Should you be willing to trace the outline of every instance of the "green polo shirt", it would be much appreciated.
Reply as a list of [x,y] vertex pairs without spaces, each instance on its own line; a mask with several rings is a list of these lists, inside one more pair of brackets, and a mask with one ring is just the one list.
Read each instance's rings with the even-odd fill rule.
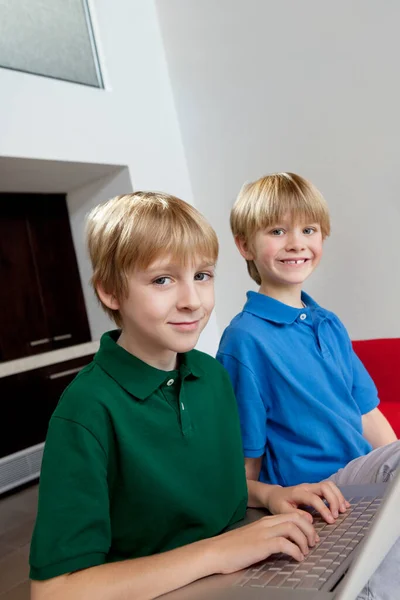
[[40,481],[38,513],[30,553],[31,579],[42,580],[105,563],[158,553],[217,534],[244,516],[247,500],[247,492],[236,402],[227,373],[215,359],[196,350],[180,355],[180,368],[170,373],[156,369],[141,361],[116,344],[119,331],[103,334],[100,347],[92,363],[82,370],[65,391],[50,421],[44,452]]

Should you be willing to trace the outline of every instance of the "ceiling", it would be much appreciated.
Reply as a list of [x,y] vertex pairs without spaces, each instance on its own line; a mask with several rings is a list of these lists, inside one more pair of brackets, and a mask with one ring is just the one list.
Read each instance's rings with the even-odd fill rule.
[[0,192],[60,193],[66,193],[99,179],[120,171],[125,165],[117,165],[41,160],[10,157],[0,157]]

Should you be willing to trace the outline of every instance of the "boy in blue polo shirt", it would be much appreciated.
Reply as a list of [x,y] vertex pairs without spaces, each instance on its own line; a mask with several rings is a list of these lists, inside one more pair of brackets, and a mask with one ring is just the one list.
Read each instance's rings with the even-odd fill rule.
[[[168,194],[139,192],[115,198],[91,211],[88,223],[88,243],[93,269],[92,282],[99,300],[120,329],[104,334],[93,362],[81,371],[64,393],[49,423],[41,473],[38,512],[31,548],[32,600],[61,600],[154,598],[209,574],[234,572],[281,550],[300,561],[318,538],[309,518],[296,506],[310,503],[330,522],[346,508],[343,496],[332,482],[283,489],[250,481],[247,489],[235,397],[226,371],[209,355],[193,350],[214,306],[213,275],[219,247],[214,230],[193,207]],[[244,517],[247,501],[252,506],[265,506],[275,515],[233,531],[224,530]]]
[[239,251],[246,260],[249,274],[260,286],[258,293],[250,291],[242,312],[234,318],[222,336],[217,358],[227,370],[232,381],[239,409],[247,478],[270,484],[291,485],[328,479],[338,484],[386,481],[392,477],[400,462],[400,445],[390,425],[377,407],[379,402],[375,385],[353,350],[347,331],[336,315],[320,306],[302,290],[303,284],[321,261],[323,241],[330,233],[330,220],[327,206],[319,191],[309,182],[293,173],[280,173],[264,177],[243,187],[231,213],[231,228]]

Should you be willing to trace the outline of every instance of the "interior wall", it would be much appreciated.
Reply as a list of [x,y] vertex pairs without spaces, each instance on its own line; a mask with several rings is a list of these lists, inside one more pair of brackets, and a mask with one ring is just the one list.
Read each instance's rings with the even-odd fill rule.
[[91,1],[92,15],[106,88],[104,90],[0,68],[0,155],[66,161],[128,165],[135,189],[164,189],[192,200],[192,193],[161,40],[154,5],[151,0],[121,0],[111,3],[107,0]]
[[128,169],[124,168],[118,173],[98,180],[88,185],[79,188],[67,194],[67,204],[70,217],[71,230],[76,254],[91,334],[93,340],[98,340],[105,331],[115,328],[115,324],[102,309],[98,302],[90,284],[90,280],[92,272],[85,239],[85,224],[86,218],[91,209],[112,197],[121,193],[128,193],[133,191]]
[[327,241],[323,263],[304,287],[319,303],[336,312],[343,319],[354,339],[400,336],[398,309],[400,297],[400,279],[396,268],[400,214],[398,190],[400,118],[400,86],[398,74],[400,4],[394,0],[379,3],[369,0],[340,1],[332,3],[318,1],[210,0],[156,0],[157,7],[194,195],[200,207],[216,228],[221,241],[221,255],[217,277],[217,316],[221,330],[242,307],[247,289],[256,289],[232,241],[228,223],[230,209],[242,184],[265,174],[280,171],[294,171],[312,180],[325,195],[332,213],[332,237]]
[[[59,161],[67,161],[116,165],[126,165],[126,172],[102,182],[105,188],[99,189],[100,181],[82,190],[71,180],[67,188],[72,227],[81,275],[88,279],[88,264],[83,252],[80,220],[85,210],[100,198],[106,200],[109,196],[135,189],[149,189],[166,191],[193,203],[194,200],[172,94],[155,6],[153,0],[97,0],[91,2],[92,17],[106,89],[102,90],[80,85],[0,68],[0,156]],[[93,337],[97,337],[108,324],[91,297],[84,282],[84,290]],[[216,321],[212,319],[202,337],[203,349],[214,354],[218,337]]]

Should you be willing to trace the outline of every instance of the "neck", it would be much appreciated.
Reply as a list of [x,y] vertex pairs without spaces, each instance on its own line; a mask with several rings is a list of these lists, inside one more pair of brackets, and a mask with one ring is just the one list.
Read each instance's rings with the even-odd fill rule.
[[289,306],[296,308],[303,308],[303,303],[301,299],[301,285],[281,286],[272,285],[263,281],[258,292],[281,302]]
[[159,370],[167,371],[176,370],[178,362],[178,357],[177,353],[169,350],[163,350],[158,352],[151,348],[147,348],[146,345],[131,337],[126,331],[123,330],[117,342],[117,344],[133,355],[147,364]]

